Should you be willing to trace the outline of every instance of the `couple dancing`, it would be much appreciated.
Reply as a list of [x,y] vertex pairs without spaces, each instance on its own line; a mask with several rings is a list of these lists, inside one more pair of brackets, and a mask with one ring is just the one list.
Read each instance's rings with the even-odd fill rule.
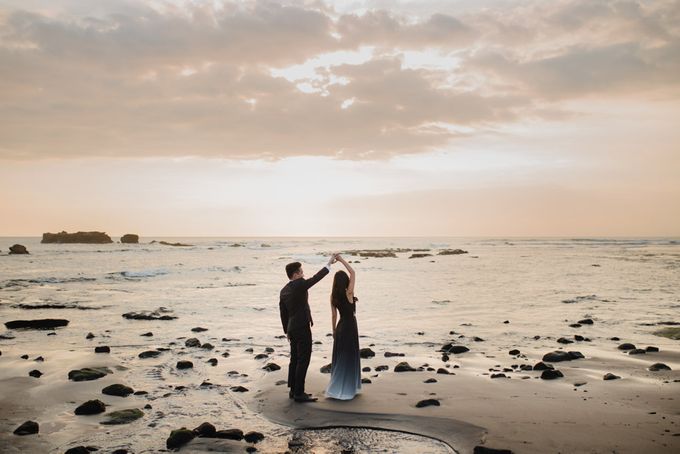
[[[333,344],[331,379],[325,393],[327,397],[344,400],[351,400],[361,388],[358,330],[355,315],[357,298],[354,298],[355,272],[346,260],[338,254],[332,254],[327,265],[310,278],[305,280],[301,263],[296,262],[286,265],[286,271],[289,281],[280,292],[280,312],[283,329],[290,343],[291,350],[288,377],[289,397],[297,402],[313,402],[318,399],[305,392],[305,379],[310,360],[312,348],[312,339],[311,328],[313,321],[308,301],[308,290],[330,272],[332,264],[338,261],[342,263],[348,272],[338,270],[335,274],[330,299],[334,343]],[[341,317],[338,322],[338,311]]]

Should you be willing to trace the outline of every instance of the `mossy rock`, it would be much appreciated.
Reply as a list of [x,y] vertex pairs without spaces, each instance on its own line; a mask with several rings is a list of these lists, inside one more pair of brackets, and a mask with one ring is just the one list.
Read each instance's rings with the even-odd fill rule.
[[101,424],[107,425],[111,425],[126,424],[141,418],[145,415],[141,410],[134,408],[132,409],[127,409],[111,412],[106,415],[109,419],[101,422]]
[[653,333],[653,334],[675,340],[680,340],[680,327],[669,327],[657,331]]

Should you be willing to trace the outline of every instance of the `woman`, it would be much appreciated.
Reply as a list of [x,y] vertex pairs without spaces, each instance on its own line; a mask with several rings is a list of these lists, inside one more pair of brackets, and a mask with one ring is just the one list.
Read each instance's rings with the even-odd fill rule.
[[[343,271],[338,271],[335,275],[330,299],[332,315],[332,329],[334,340],[332,358],[331,379],[326,391],[326,396],[334,399],[347,400],[352,400],[361,388],[361,368],[360,363],[358,329],[355,314],[356,308],[355,304],[357,300],[354,296],[355,271],[339,254],[336,259],[341,262],[348,271],[349,275]],[[337,320],[338,311],[341,319]]]

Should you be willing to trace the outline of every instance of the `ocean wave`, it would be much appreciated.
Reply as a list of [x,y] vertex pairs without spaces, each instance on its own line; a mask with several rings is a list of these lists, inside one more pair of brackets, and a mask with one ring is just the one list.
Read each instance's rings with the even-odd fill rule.
[[108,279],[113,279],[122,278],[128,280],[139,280],[143,278],[149,278],[169,274],[168,270],[161,268],[156,269],[151,269],[136,271],[132,271],[124,270],[124,271],[108,273],[107,276]]

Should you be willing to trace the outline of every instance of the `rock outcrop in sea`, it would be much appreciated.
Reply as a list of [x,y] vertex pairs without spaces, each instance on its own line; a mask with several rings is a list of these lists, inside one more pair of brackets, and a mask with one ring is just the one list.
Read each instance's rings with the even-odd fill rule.
[[9,248],[9,253],[10,255],[14,255],[29,254],[29,253],[27,249],[24,245],[17,244],[15,244]]
[[126,234],[121,237],[120,242],[126,244],[138,244],[139,242],[139,235],[135,234]]
[[86,232],[79,231],[75,233],[68,233],[65,231],[57,233],[43,233],[41,243],[74,243],[97,244],[105,244],[113,242],[109,235],[103,232],[96,231]]

